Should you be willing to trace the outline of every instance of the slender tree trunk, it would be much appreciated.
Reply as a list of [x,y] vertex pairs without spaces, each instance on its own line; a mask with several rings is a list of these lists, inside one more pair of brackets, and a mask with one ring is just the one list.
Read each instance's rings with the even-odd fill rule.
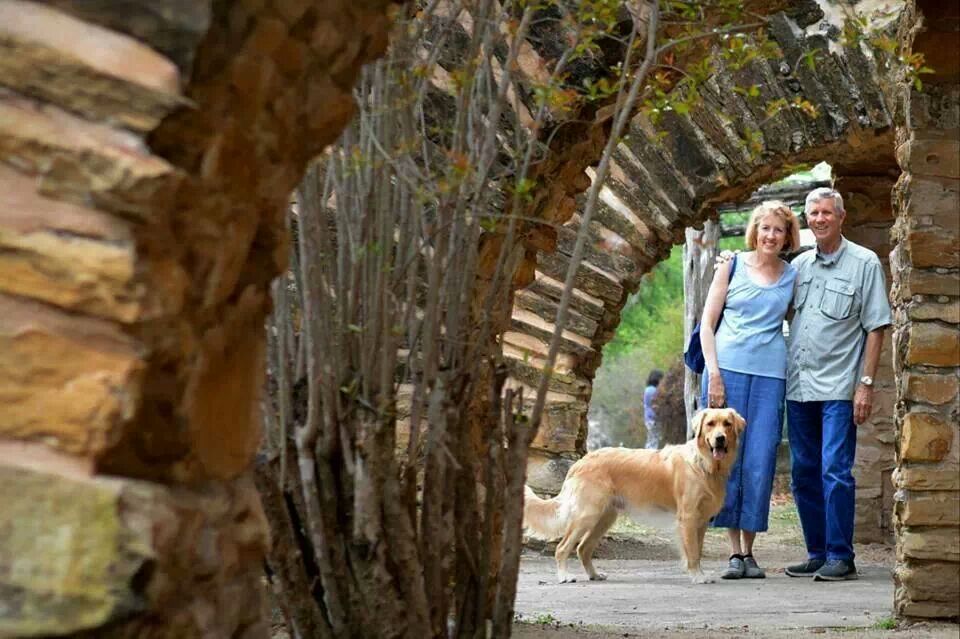
[[[686,229],[683,257],[684,292],[684,345],[688,342],[694,328],[701,318],[708,290],[713,278],[715,257],[717,253],[720,230],[719,222],[707,220],[702,231],[690,228]],[[700,382],[701,377],[686,368],[684,380],[684,402],[688,427],[687,438],[692,436],[689,425],[695,412],[699,410]]]

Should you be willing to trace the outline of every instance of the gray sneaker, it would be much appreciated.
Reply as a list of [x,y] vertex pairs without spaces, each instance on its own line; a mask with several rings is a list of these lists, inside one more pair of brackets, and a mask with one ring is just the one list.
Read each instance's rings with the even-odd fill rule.
[[812,577],[824,564],[826,560],[820,559],[808,559],[807,561],[786,567],[785,572],[789,577]]
[[761,579],[765,578],[765,571],[759,567],[753,555],[746,555],[743,560],[744,564],[744,571],[743,578],[752,578]]
[[730,556],[728,566],[720,575],[722,579],[739,579],[743,577],[745,573],[745,569],[744,558],[740,555],[734,555]]
[[846,561],[842,560],[828,560],[813,576],[813,581],[837,581],[854,580],[858,579],[858,573],[853,560]]

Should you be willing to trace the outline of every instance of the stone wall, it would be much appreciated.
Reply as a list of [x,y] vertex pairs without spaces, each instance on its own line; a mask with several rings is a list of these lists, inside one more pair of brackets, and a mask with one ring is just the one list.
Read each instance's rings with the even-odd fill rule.
[[386,2],[130,0],[81,2],[0,0],[0,514],[0,636],[32,636],[75,633],[98,637],[266,637],[261,580],[269,533],[248,469],[260,440],[259,394],[263,372],[263,319],[269,308],[268,283],[285,264],[288,238],[282,221],[288,197],[308,161],[336,136],[354,112],[351,90],[361,64],[382,52],[386,43]]
[[960,30],[960,9],[955,2],[916,2],[901,34],[905,45],[925,54],[936,74],[923,77],[923,92],[904,83],[897,100],[897,158],[903,172],[897,184],[894,199],[897,218],[894,234],[897,246],[892,258],[895,329],[893,340],[894,366],[898,373],[895,421],[897,436],[894,519],[897,536],[897,552],[895,608],[898,614],[915,617],[960,617],[960,448],[958,382],[960,359],[960,162],[960,58],[957,54],[957,41]]

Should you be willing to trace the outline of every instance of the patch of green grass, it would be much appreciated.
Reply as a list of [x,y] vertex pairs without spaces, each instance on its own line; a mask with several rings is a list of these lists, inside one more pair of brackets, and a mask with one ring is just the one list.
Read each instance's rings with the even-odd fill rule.
[[874,625],[874,628],[885,630],[893,630],[897,628],[897,622],[895,618],[891,617],[880,618]]
[[771,504],[769,518],[769,533],[777,538],[780,543],[787,544],[797,544],[802,543],[803,537],[798,513],[792,500],[788,502]]
[[526,616],[519,612],[515,612],[514,617],[514,623],[536,625],[552,625],[559,626],[559,621],[551,613],[541,613],[531,616]]

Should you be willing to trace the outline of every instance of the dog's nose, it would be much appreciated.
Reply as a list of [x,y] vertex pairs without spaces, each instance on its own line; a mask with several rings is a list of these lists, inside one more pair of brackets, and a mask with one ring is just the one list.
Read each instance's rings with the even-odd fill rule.
[[716,436],[715,441],[715,445],[719,447],[725,446],[726,439],[725,435],[720,434]]

